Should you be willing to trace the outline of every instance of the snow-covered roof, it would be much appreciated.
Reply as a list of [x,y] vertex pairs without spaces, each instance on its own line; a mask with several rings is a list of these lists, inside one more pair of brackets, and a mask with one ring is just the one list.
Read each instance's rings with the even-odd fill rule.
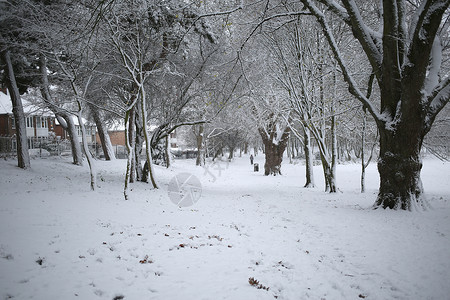
[[[22,103],[25,115],[51,116],[53,116],[53,114],[48,109],[42,108],[31,103],[29,101],[22,98]],[[0,92],[0,114],[12,114],[12,103],[9,95],[4,94],[6,93]]]
[[[77,117],[73,115],[70,117],[73,119],[74,123],[74,125],[78,126],[79,124],[78,117]],[[93,124],[84,118],[82,118],[84,125],[89,125],[94,126],[94,124]],[[56,125],[60,125],[60,121],[59,123],[58,119],[55,119],[55,123]]]

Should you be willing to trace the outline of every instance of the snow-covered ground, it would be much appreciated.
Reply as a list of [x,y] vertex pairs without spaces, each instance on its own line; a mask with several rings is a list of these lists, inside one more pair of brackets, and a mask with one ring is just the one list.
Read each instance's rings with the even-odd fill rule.
[[[378,175],[374,164],[368,168],[366,194],[359,194],[360,165],[338,165],[338,185],[340,192],[336,194],[324,193],[320,167],[315,168],[316,189],[304,189],[304,165],[283,163],[283,176],[267,177],[254,173],[247,156],[228,164],[209,165],[207,169],[194,166],[193,160],[177,160],[171,169],[155,167],[160,190],[152,190],[149,184],[133,183],[129,201],[123,200],[123,177],[126,160],[111,162],[97,161],[99,188],[94,192],[89,191],[89,174],[87,166],[81,167],[72,165],[69,158],[33,159],[31,171],[18,169],[14,160],[0,161],[0,299],[338,299],[450,299],[450,163],[425,158],[422,178],[432,210],[424,212],[371,210],[378,186]],[[194,206],[179,208],[170,201],[167,191],[170,180],[181,171],[195,174],[202,184],[202,196]],[[260,289],[249,284],[249,277],[259,281]],[[263,156],[257,156],[255,161],[263,165]]]

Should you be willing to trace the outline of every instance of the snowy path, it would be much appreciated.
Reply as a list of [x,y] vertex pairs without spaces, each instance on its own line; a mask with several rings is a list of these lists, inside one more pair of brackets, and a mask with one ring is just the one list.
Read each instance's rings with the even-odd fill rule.
[[[126,161],[98,162],[100,189],[90,193],[87,167],[76,167],[61,159],[34,160],[31,172],[19,170],[13,161],[0,161],[0,299],[126,299],[263,299],[446,299],[450,293],[450,168],[450,164],[432,160],[424,161],[423,182],[433,209],[427,212],[372,211],[370,207],[375,199],[378,182],[375,166],[370,166],[367,178],[368,193],[359,195],[359,165],[338,166],[338,185],[342,192],[333,195],[322,192],[320,168],[315,169],[317,189],[303,189],[304,166],[283,164],[283,176],[267,177],[254,173],[247,159],[243,158],[231,163],[211,166],[206,170],[192,165],[193,161],[177,161],[172,169],[156,168],[161,188],[155,191],[145,184],[134,184],[130,202],[122,200],[122,176]],[[180,209],[168,200],[167,185],[175,174],[186,171],[198,176],[203,186],[202,198],[193,206]],[[258,289],[247,282],[252,276],[270,290]],[[263,166],[262,156],[255,158]]]

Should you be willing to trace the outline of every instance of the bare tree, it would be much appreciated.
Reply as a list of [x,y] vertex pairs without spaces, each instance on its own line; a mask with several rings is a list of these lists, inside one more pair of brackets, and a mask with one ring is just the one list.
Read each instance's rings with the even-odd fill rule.
[[17,149],[18,167],[25,169],[30,168],[30,157],[28,151],[26,130],[25,119],[22,103],[20,96],[18,87],[16,81],[12,63],[9,50],[2,50],[2,59],[5,64],[4,70],[6,74],[6,83],[10,96],[12,103],[15,126],[16,126],[16,134]]
[[[380,188],[375,207],[409,210],[426,207],[423,197],[423,189],[420,177],[422,165],[420,153],[425,135],[429,132],[437,115],[450,100],[450,77],[446,74],[440,74],[442,63],[442,49],[440,36],[446,32],[448,24],[442,21],[444,14],[448,14],[449,0],[423,1],[417,6],[408,1],[383,1],[379,11],[381,28],[379,32],[370,27],[372,20],[363,19],[365,6],[358,6],[354,0],[342,0],[343,7],[334,1],[324,0],[317,1],[309,0],[301,0],[305,7],[318,21],[338,63],[351,93],[364,105],[375,120],[380,133],[380,156],[378,162],[378,168],[380,175]],[[315,2],[321,3],[351,29],[366,55],[368,61],[372,67],[381,93],[379,107],[367,98],[358,86],[344,60],[326,16]]]

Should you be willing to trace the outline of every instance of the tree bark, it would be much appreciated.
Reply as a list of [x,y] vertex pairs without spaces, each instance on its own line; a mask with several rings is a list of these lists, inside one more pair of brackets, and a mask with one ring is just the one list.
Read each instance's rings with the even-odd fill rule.
[[133,160],[133,154],[134,148],[131,144],[135,142],[132,138],[130,143],[130,134],[129,130],[130,126],[129,126],[131,109],[132,111],[135,108],[131,108],[130,110],[127,110],[125,114],[125,143],[127,151],[127,165],[125,177],[124,190],[124,196],[125,200],[129,200],[129,195],[128,191],[129,189],[129,185],[132,181],[131,179],[133,170],[132,166]]
[[47,106],[55,115],[63,129],[68,132],[69,138],[71,145],[72,156],[73,160],[73,164],[82,166],[83,160],[81,146],[78,138],[78,134],[72,117],[71,115],[56,105],[52,99],[50,92],[47,71],[47,60],[45,56],[41,54],[39,61],[39,66],[41,74],[42,84],[41,88],[40,88],[43,99]]
[[170,144],[170,135],[167,135],[165,138],[165,147],[164,152],[165,150],[165,156],[166,168],[169,168],[171,164]]
[[306,182],[304,186],[306,188],[311,188],[315,187],[313,171],[313,156],[311,146],[311,136],[310,131],[308,128],[304,127],[304,149],[305,155],[306,177]]
[[89,149],[88,144],[86,138],[86,130],[83,122],[82,115],[81,103],[80,100],[77,100],[79,107],[78,115],[77,116],[79,124],[82,134],[82,142],[85,155],[89,166],[90,172],[90,186],[92,191],[94,191],[96,186],[96,178],[97,174],[95,166],[93,157]]
[[[278,143],[274,143],[273,139],[269,137],[273,134],[267,135],[266,131],[262,128],[258,129],[263,141],[265,152],[265,162],[264,167],[265,171],[264,176],[273,175],[281,175],[281,165],[283,158],[283,154],[287,146],[288,140],[289,140],[290,128],[286,127]],[[271,128],[274,130],[276,128]]]
[[135,106],[130,113],[130,132],[134,129],[134,134],[133,138],[136,140],[132,143],[135,148],[135,156],[134,161],[135,161],[134,165],[136,173],[136,181],[142,181],[146,182],[148,178],[144,177],[144,170],[141,163],[142,152],[144,139],[143,134],[141,115],[140,109]]
[[111,160],[115,160],[115,157],[113,149],[109,135],[105,124],[98,109],[90,105],[90,110],[92,114],[94,120],[96,124],[97,130],[105,158],[105,160],[109,161]]
[[6,77],[6,83],[10,96],[12,102],[13,112],[16,129],[17,157],[18,159],[18,167],[25,169],[27,169],[31,166],[27,143],[27,137],[26,130],[25,117],[21,100],[19,92],[16,81],[9,50],[7,50],[2,53],[2,55],[6,65],[5,69]]
[[82,164],[83,166],[83,159],[82,155],[81,144],[78,137],[78,133],[73,119],[72,116],[66,113],[63,113],[62,116],[66,123],[67,127],[65,128],[67,131],[69,135],[69,139],[71,144],[72,155],[73,159],[73,164],[81,166]]
[[423,188],[420,176],[420,172],[422,168],[422,160],[420,156],[420,151],[423,141],[423,137],[417,127],[412,122],[408,125],[404,124],[392,131],[384,130],[380,130],[380,156],[378,160],[378,169],[380,177],[380,185],[378,197],[374,207],[409,210],[418,209],[425,209],[427,206],[422,196],[423,192]]
[[204,164],[203,161],[203,151],[204,153],[203,144],[204,126],[205,125],[201,124],[200,123],[198,132],[196,132],[194,131],[196,136],[197,150],[196,166],[201,166]]
[[130,171],[129,180],[130,183],[134,183],[136,180],[140,180],[142,175],[142,170],[140,166],[140,159],[138,159],[140,154],[136,153],[138,148],[137,144],[136,125],[136,106],[130,108],[127,113],[128,119],[128,123],[126,126],[127,131],[125,137],[127,141],[127,150],[130,167]]
[[[320,1],[351,27],[354,36],[361,45],[372,67],[380,89],[380,110],[364,96],[351,75],[343,59],[325,15],[311,0],[300,0],[316,18],[321,26],[335,58],[338,62],[345,80],[349,86],[349,90],[367,109],[376,121],[380,136],[380,156],[378,162],[378,168],[380,176],[380,188],[375,207],[410,210],[427,208],[422,196],[423,190],[420,178],[420,173],[422,166],[420,152],[424,138],[431,128],[436,117],[450,100],[450,79],[439,79],[439,72],[442,68],[442,48],[439,42],[438,32],[442,24],[442,20],[450,5],[448,0],[424,1],[416,9],[411,19],[405,9],[405,1],[382,1],[383,31],[381,37],[369,31],[354,1],[342,1],[346,12],[340,9],[334,1]],[[410,27],[408,31],[407,21]]]

